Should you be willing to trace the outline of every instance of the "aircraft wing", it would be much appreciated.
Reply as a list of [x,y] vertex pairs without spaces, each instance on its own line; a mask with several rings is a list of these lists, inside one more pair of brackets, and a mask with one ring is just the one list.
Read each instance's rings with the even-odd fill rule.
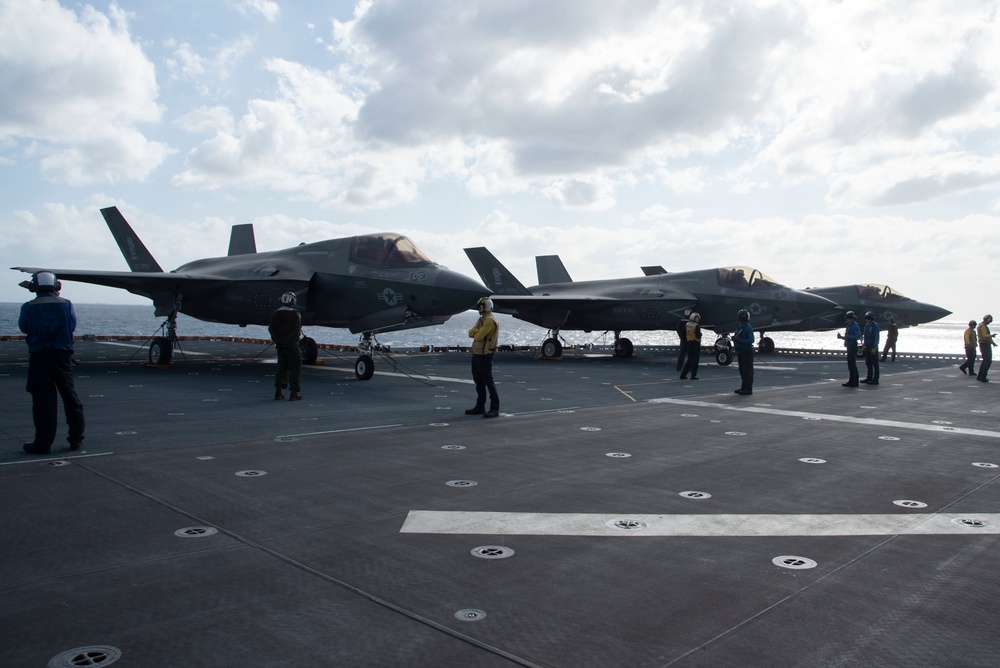
[[32,274],[41,271],[48,271],[54,273],[60,281],[67,280],[121,289],[137,295],[153,300],[156,316],[169,315],[176,307],[176,295],[191,294],[204,294],[214,290],[232,286],[235,280],[222,277],[193,276],[171,272],[106,272],[90,270],[56,269],[44,267],[12,267],[12,269]]

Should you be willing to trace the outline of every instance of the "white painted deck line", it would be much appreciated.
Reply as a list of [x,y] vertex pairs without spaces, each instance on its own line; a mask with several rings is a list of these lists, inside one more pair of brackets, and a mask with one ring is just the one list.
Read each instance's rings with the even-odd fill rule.
[[[930,535],[988,535],[1000,533],[1000,513],[876,514],[825,514],[803,515],[749,514],[694,514],[674,515],[480,512],[411,510],[401,528],[399,533],[564,536],[649,537],[658,536],[726,537]],[[619,521],[645,522],[645,528],[625,529],[607,525]],[[952,520],[975,520],[987,526],[966,526]]]
[[648,399],[648,403],[666,403],[686,406],[708,408],[773,415],[802,418],[808,417],[837,422],[849,423],[855,425],[864,425],[957,434],[993,438],[1000,438],[1000,432],[996,431],[965,428],[953,426],[914,423],[874,418],[828,414],[812,412],[784,410],[757,406],[743,406],[722,404],[704,401],[690,400],[671,398]]

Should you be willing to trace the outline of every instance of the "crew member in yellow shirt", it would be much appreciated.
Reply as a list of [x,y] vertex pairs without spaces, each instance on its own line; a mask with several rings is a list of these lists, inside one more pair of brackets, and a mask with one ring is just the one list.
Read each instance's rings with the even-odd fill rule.
[[[472,352],[472,375],[476,386],[477,400],[474,407],[465,411],[466,415],[481,415],[485,418],[495,418],[499,416],[499,399],[492,373],[493,358],[498,344],[499,326],[493,314],[493,302],[489,297],[480,298],[477,305],[480,315],[478,322],[468,331],[468,336],[473,339]],[[486,400],[488,390],[490,401],[489,411],[486,410]]]

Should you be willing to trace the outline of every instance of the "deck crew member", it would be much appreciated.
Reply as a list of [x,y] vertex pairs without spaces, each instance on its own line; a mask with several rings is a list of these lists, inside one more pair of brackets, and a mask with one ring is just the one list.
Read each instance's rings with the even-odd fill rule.
[[837,338],[844,340],[847,356],[847,362],[849,374],[848,382],[841,384],[845,387],[859,387],[859,375],[857,365],[857,353],[858,343],[861,337],[861,331],[859,326],[856,321],[856,314],[852,311],[848,311],[845,315],[846,325],[844,334],[838,333]]
[[864,357],[867,369],[867,375],[866,379],[859,382],[871,385],[879,385],[879,347],[880,329],[875,319],[873,311],[868,311],[865,315],[866,322],[863,333],[863,337]]
[[973,375],[976,356],[977,342],[978,341],[976,329],[977,324],[975,320],[970,320],[967,328],[964,333],[964,341],[966,357],[966,361],[959,367],[963,374]]
[[738,326],[733,338],[741,381],[741,387],[735,393],[741,395],[752,395],[754,374],[753,363],[754,334],[749,321],[749,313],[746,309],[742,309],[737,312]]
[[891,362],[895,361],[897,338],[898,340],[898,327],[894,318],[890,316],[886,331],[886,342],[881,355],[881,361],[886,361],[887,356],[890,349],[892,350]]
[[[499,416],[499,399],[492,372],[494,354],[497,348],[499,336],[499,325],[493,313],[493,302],[489,297],[479,299],[477,306],[480,316],[476,323],[468,332],[468,336],[473,339],[472,352],[472,375],[476,386],[477,400],[474,407],[465,411],[467,415],[481,415],[485,418],[495,418]],[[490,403],[489,410],[486,410],[487,390],[489,394]]]
[[678,358],[676,367],[677,371],[681,371],[685,361],[686,351],[686,326],[689,321],[692,309],[685,309],[683,315],[678,321],[676,329],[679,339],[679,347]]
[[296,306],[297,299],[294,292],[286,292],[281,295],[281,306],[272,313],[268,330],[277,352],[277,364],[275,374],[275,400],[285,399],[281,389],[287,384],[290,391],[289,401],[302,400],[300,384],[302,362],[299,341],[301,334],[301,315]]
[[690,316],[689,322],[686,325],[685,331],[687,351],[687,358],[680,377],[682,379],[687,379],[689,371],[691,374],[691,380],[699,380],[697,375],[699,363],[702,334],[700,326],[701,315],[694,311]]
[[74,332],[77,322],[74,308],[70,300],[59,297],[61,284],[51,272],[37,272],[32,277],[31,283],[22,283],[38,296],[21,306],[18,323],[20,330],[25,333],[29,352],[28,375],[26,389],[32,396],[32,413],[35,430],[34,440],[23,445],[24,451],[33,454],[49,454],[56,434],[58,419],[57,393],[62,398],[68,429],[68,440],[71,452],[79,450],[84,439],[85,421],[82,403],[75,389],[73,371]]
[[987,376],[992,360],[992,347],[996,346],[995,335],[990,333],[989,326],[993,320],[992,315],[986,314],[977,328],[977,333],[980,352],[983,358],[977,376],[977,380],[983,382],[989,382]]

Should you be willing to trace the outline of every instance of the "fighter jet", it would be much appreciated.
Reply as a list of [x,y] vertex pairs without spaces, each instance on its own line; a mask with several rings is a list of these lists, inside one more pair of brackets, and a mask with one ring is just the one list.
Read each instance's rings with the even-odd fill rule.
[[[876,315],[876,321],[884,325],[890,318],[894,318],[898,327],[903,328],[931,322],[950,315],[950,311],[937,306],[912,299],[884,284],[870,283],[821,288],[804,288],[804,292],[823,297],[837,304],[840,308],[796,323],[773,324],[760,326],[755,322],[755,328],[761,337],[759,347],[761,352],[774,352],[774,341],[766,335],[768,331],[829,331],[844,327],[843,312],[853,311],[860,317],[870,310]],[[666,273],[662,267],[642,267],[647,275]]]
[[[805,292],[827,298],[841,306],[844,311],[852,310],[861,318],[865,312],[872,311],[875,315],[876,321],[884,326],[890,318],[895,319],[897,327],[902,328],[920,325],[940,319],[951,314],[949,310],[910,298],[884,284],[869,283],[820,288],[806,288]],[[809,319],[797,324],[771,329],[779,329],[783,331],[828,331],[842,328],[844,324],[842,315],[826,314],[820,317]]]
[[[741,308],[749,309],[756,325],[795,323],[832,311],[839,312],[837,305],[823,297],[806,293],[780,284],[757,270],[745,267],[726,267],[684,272],[668,273],[651,268],[648,275],[640,277],[573,282],[558,256],[536,256],[539,285],[527,288],[484,247],[464,249],[483,281],[492,291],[495,310],[549,329],[551,333],[541,346],[542,357],[557,357],[561,352],[559,330],[614,331],[614,353],[616,357],[630,357],[634,351],[631,341],[621,336],[622,330],[674,330],[685,308],[698,309],[703,327],[721,333],[734,330],[737,324],[736,315]],[[732,352],[718,358],[719,364],[729,364]]]
[[[155,316],[167,316],[166,336],[156,337],[149,347],[150,362],[168,365],[176,338],[176,319],[179,312],[204,321],[241,325],[267,325],[284,292],[294,292],[304,325],[347,328],[353,333],[362,333],[354,373],[364,381],[373,375],[372,345],[374,332],[385,332],[443,323],[451,316],[474,307],[477,300],[490,292],[472,279],[433,262],[410,238],[390,232],[327,240],[269,252],[257,252],[251,224],[233,226],[228,256],[196,260],[165,273],[115,206],[100,210],[129,266],[130,272],[59,269],[48,267],[13,267],[24,272],[51,271],[61,279],[119,288],[153,300]],[[314,362],[318,351],[314,339],[302,338],[304,361]]]

